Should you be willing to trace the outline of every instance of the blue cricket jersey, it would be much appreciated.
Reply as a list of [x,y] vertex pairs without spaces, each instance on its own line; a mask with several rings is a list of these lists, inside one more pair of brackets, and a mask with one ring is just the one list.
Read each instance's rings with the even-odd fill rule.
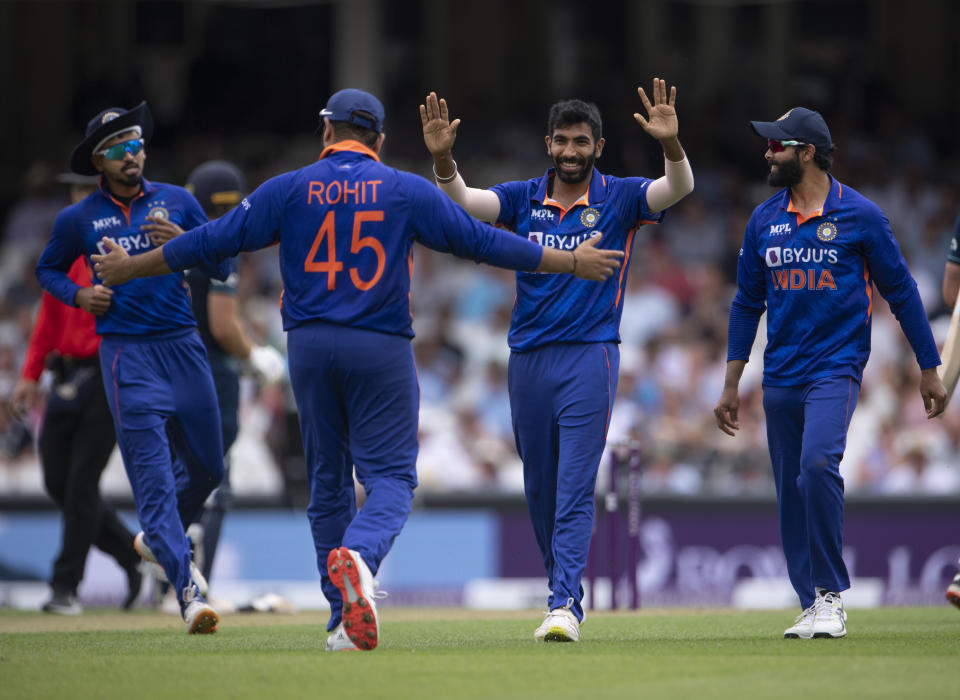
[[343,141],[326,148],[315,164],[271,178],[225,215],[167,243],[162,252],[170,269],[186,269],[279,243],[279,259],[283,284],[282,315],[285,331],[314,320],[411,337],[410,280],[412,269],[412,245],[416,241],[440,251],[510,269],[534,269],[540,265],[543,249],[474,219],[424,178],[383,165],[375,153],[356,141]]
[[661,222],[664,212],[651,213],[646,202],[647,189],[652,180],[640,177],[620,178],[603,174],[594,169],[588,191],[567,210],[548,196],[550,182],[555,174],[552,167],[541,178],[503,183],[491,188],[500,198],[499,222],[522,237],[546,247],[571,250],[595,233],[603,232],[598,248],[620,250],[625,253],[619,273],[602,282],[582,280],[571,275],[548,275],[526,272],[517,273],[517,296],[513,311],[508,341],[514,351],[525,351],[550,343],[619,342],[619,326],[634,234],[640,225]]
[[874,283],[895,314],[923,370],[940,365],[939,355],[917,287],[882,211],[871,201],[831,177],[831,187],[822,210],[804,221],[792,206],[788,188],[781,191],[756,208],[747,226],[738,264],[738,291],[731,307],[728,360],[748,360],[760,315],[767,309],[767,344],[764,356],[764,384],[774,386],[797,386],[827,376],[844,375],[860,380],[869,355]]
[[[36,273],[41,286],[62,302],[75,307],[74,298],[79,286],[68,277],[68,269],[78,257],[107,252],[101,249],[101,239],[106,236],[114,240],[133,256],[157,247],[140,228],[148,215],[165,217],[188,230],[208,220],[196,199],[184,188],[169,184],[150,182],[144,178],[141,192],[126,205],[112,196],[101,179],[98,188],[83,200],[64,209],[57,217],[52,234],[38,261]],[[96,316],[96,330],[99,335],[147,335],[196,325],[183,275],[176,273],[160,276],[133,280],[113,288],[114,295],[109,309],[104,315]],[[215,273],[222,278],[230,272],[228,264]],[[94,272],[93,285],[101,283]]]

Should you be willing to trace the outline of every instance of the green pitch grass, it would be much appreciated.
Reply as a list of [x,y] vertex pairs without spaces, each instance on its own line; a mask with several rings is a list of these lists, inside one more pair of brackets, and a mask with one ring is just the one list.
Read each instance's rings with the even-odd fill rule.
[[580,644],[535,644],[531,634],[541,618],[537,611],[496,613],[443,609],[419,610],[382,608],[381,646],[373,652],[324,652],[326,615],[311,612],[292,615],[237,614],[224,616],[218,634],[189,637],[176,617],[148,612],[123,613],[90,611],[76,618],[0,610],[0,698],[115,699],[188,698],[311,698],[361,699],[540,698],[694,698],[698,700],[770,698],[909,698],[960,698],[960,612],[945,604],[941,607],[850,610],[847,638],[839,640],[783,640],[782,631],[793,621],[793,611],[748,612],[673,610],[590,614]]

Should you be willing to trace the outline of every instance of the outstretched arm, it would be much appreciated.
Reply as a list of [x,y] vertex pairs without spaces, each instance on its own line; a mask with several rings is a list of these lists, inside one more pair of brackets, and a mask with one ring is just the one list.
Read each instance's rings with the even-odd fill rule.
[[130,256],[124,248],[111,239],[104,237],[101,241],[108,252],[104,255],[92,255],[91,259],[98,277],[107,285],[112,286],[122,284],[132,279],[136,278],[168,274],[173,271],[167,264],[163,256],[163,245],[145,253],[134,256]]
[[671,86],[668,99],[666,83],[663,79],[654,78],[652,91],[654,100],[653,105],[642,88],[638,87],[638,93],[647,115],[646,119],[639,113],[634,113],[634,118],[648,134],[660,141],[665,155],[665,175],[652,183],[647,190],[647,202],[649,210],[653,212],[662,211],[693,191],[694,183],[693,173],[678,138],[678,121],[675,108],[676,96],[676,86]]
[[449,120],[449,111],[445,100],[437,97],[436,92],[431,92],[425,99],[425,103],[419,106],[425,144],[434,158],[433,170],[438,186],[454,201],[464,207],[472,217],[485,221],[496,222],[500,211],[500,201],[498,196],[490,190],[467,187],[458,170],[457,165],[452,156],[452,149],[461,119]]

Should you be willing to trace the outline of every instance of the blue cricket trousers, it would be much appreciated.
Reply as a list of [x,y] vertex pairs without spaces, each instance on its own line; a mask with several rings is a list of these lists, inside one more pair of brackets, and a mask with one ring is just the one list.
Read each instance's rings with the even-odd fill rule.
[[549,585],[548,610],[569,605],[579,620],[583,619],[581,580],[585,569],[593,529],[596,480],[615,396],[619,366],[619,347],[615,342],[601,343],[551,344],[525,352],[512,352],[509,363],[508,380],[513,427],[517,448],[523,464],[525,494],[536,539],[542,554]]
[[[419,393],[411,343],[408,337],[314,321],[289,330],[287,343],[290,375],[299,414],[310,493],[308,512],[324,594],[332,607],[328,630],[334,629],[341,620],[342,601],[339,590],[330,581],[326,566],[329,551],[343,545],[358,552],[375,575],[408,517],[417,481],[416,472]],[[358,511],[353,475],[354,470],[366,493],[366,500]]]
[[147,336],[104,335],[100,348],[100,358],[107,398],[114,421],[118,444],[133,492],[139,520],[148,544],[180,598],[190,582],[190,551],[184,530],[199,514],[207,497],[221,480],[224,468],[219,411],[205,348],[194,327]]
[[814,604],[817,586],[833,592],[841,592],[849,588],[849,578],[842,554],[844,491],[839,465],[843,455],[848,427],[858,399],[860,384],[854,377],[836,376],[816,380],[804,385],[788,387],[763,386],[763,402],[767,423],[768,442],[777,492],[781,538],[790,580],[804,609]]

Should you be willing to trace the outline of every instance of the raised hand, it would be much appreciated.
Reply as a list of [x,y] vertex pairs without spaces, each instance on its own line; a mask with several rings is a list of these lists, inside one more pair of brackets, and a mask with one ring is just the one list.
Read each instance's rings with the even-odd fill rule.
[[430,92],[425,99],[425,103],[419,106],[425,144],[435,160],[449,156],[456,138],[456,132],[460,122],[459,118],[450,123],[448,107],[445,100],[437,97],[436,92]]
[[667,94],[666,81],[654,77],[652,90],[653,98],[653,105],[649,100],[642,87],[638,87],[638,94],[648,117],[644,118],[640,113],[634,113],[634,118],[649,135],[659,140],[674,138],[678,135],[678,121],[675,108],[676,94],[676,86],[670,87],[669,100]]

